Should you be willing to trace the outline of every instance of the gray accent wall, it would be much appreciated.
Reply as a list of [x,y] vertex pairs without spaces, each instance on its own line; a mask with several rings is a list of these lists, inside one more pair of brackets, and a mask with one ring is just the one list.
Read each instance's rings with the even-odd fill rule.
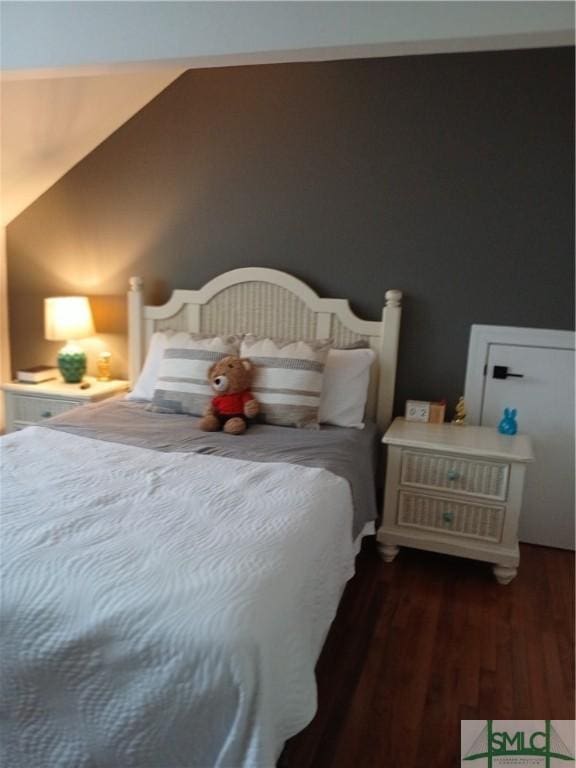
[[399,412],[406,398],[447,399],[452,405],[463,389],[469,331],[473,323],[569,329],[574,320],[574,48],[565,48],[196,70],[185,73],[67,174],[8,226],[8,271],[13,368],[51,361],[58,345],[42,339],[42,298],[51,295],[81,293],[93,296],[101,342],[114,351],[117,375],[126,372],[123,296],[129,275],[143,275],[149,303],[162,303],[174,288],[197,288],[222,271],[243,266],[264,266],[285,270],[307,282],[323,296],[350,298],[354,310],[367,319],[378,319],[386,288],[400,288],[405,294],[396,406]]

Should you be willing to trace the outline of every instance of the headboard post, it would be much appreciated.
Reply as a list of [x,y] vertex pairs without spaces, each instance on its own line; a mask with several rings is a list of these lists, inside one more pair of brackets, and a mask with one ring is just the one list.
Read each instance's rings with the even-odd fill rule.
[[135,276],[129,278],[128,307],[129,371],[129,379],[132,387],[137,379],[142,367],[144,358],[144,328],[143,295],[142,289],[143,285],[143,278]]
[[380,373],[378,388],[377,422],[381,431],[385,431],[389,425],[393,411],[399,337],[400,328],[402,292],[398,290],[388,290],[385,294],[385,304],[382,314],[382,328],[379,353]]

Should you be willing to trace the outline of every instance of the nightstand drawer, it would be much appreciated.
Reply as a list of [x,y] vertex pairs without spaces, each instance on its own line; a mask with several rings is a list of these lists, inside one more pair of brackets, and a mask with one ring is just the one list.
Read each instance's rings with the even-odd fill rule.
[[402,450],[401,484],[448,490],[461,494],[479,496],[500,500],[506,500],[509,471],[509,464],[465,458],[443,454]]
[[30,423],[35,423],[70,410],[82,404],[82,401],[61,400],[37,397],[12,395],[11,399],[15,421],[20,421]]
[[398,500],[397,525],[465,537],[497,543],[501,540],[505,511],[504,507],[493,506],[433,496],[428,496],[404,491],[400,491]]

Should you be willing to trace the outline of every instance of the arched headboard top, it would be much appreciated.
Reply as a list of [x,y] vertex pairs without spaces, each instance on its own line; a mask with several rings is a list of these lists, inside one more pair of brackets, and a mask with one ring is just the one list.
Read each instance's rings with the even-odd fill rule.
[[381,427],[386,426],[391,416],[395,378],[402,295],[399,290],[386,291],[381,321],[365,321],[352,312],[348,300],[322,298],[308,285],[289,274],[273,269],[252,267],[232,270],[215,277],[198,290],[174,290],[168,302],[160,306],[144,306],[142,298],[143,279],[136,277],[130,279],[129,304],[129,345],[131,381],[135,381],[140,371],[151,334],[159,330],[183,330],[202,333],[248,333],[287,338],[333,338],[336,347],[345,347],[361,343],[368,345],[376,352],[377,359],[373,368],[367,414],[377,419]]

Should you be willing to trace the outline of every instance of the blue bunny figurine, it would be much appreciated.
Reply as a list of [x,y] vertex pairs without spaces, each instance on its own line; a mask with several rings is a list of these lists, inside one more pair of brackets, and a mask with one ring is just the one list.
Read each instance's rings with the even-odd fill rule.
[[516,409],[505,408],[503,417],[498,426],[498,432],[505,435],[514,435],[517,433],[518,427],[516,419],[517,411]]

